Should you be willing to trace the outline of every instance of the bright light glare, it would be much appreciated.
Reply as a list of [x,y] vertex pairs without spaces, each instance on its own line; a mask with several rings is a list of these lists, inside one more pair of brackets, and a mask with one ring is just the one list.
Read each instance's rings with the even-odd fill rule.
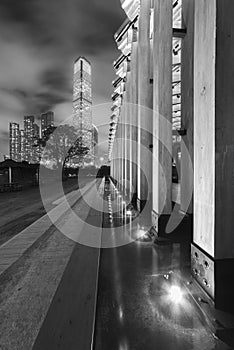
[[131,216],[132,214],[131,210],[127,210],[126,213],[127,215]]
[[183,295],[181,288],[178,286],[172,286],[169,293],[171,301],[173,301],[173,302],[178,304],[179,303],[182,301]]

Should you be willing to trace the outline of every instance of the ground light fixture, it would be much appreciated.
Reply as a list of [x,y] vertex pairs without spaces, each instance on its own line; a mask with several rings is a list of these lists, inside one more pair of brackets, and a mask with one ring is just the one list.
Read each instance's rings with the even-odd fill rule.
[[183,292],[181,288],[179,287],[181,286],[176,285],[172,285],[169,290],[169,297],[172,302],[176,304],[180,304],[182,302],[183,298]]

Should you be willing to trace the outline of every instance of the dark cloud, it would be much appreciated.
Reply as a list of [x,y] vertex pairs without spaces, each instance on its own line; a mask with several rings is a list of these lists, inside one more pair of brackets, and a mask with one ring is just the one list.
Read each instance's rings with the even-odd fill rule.
[[112,62],[119,54],[112,37],[125,17],[120,5],[120,0],[9,0],[0,0],[0,129],[6,132],[10,120],[21,121],[24,114],[38,114],[49,109],[55,109],[59,115],[66,110],[70,113],[72,96],[73,68],[73,62],[79,55],[84,55],[91,61],[93,68],[93,86],[95,103],[107,102],[111,93],[111,82],[113,78]]

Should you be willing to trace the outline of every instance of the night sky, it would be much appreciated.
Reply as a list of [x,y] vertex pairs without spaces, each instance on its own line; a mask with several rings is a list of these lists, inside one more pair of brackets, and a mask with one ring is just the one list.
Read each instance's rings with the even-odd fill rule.
[[113,36],[126,17],[120,5],[120,0],[0,0],[0,131],[1,135],[0,152],[0,159],[3,154],[8,154],[8,125],[10,121],[23,122],[24,115],[34,115],[38,117],[40,113],[50,110],[54,110],[57,124],[72,114],[73,61],[79,56],[86,56],[92,64],[93,72],[93,105],[108,104],[94,109],[93,122],[97,125],[108,123],[110,114],[109,109],[110,98],[112,91],[111,83],[115,76],[113,70],[112,63],[120,54],[116,47]]

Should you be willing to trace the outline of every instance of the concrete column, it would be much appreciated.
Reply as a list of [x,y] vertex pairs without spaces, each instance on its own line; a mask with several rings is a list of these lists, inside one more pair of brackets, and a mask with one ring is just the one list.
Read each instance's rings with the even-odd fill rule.
[[118,142],[119,128],[117,124],[117,127],[115,139],[113,147],[114,153],[115,151],[115,175],[116,177],[114,178],[118,181],[119,181],[119,177],[120,167],[118,157],[119,155]]
[[120,183],[122,176],[122,162],[121,158],[122,154],[122,148],[121,139],[122,127],[121,122],[119,117],[118,132],[118,140],[117,144],[118,154],[118,184]]
[[119,125],[117,125],[117,128],[114,142],[113,149],[114,164],[114,177],[117,182],[119,181],[119,178],[120,166],[118,158],[119,156],[119,149],[118,144],[119,144],[118,140],[119,132]]
[[154,71],[154,101],[153,132],[154,136],[153,145],[153,153],[154,157],[153,164],[153,208],[152,215],[153,227],[158,236],[165,233],[165,229],[172,210],[172,200],[171,196],[172,192],[172,114],[172,0],[155,0],[154,7],[154,55],[153,59]]
[[121,190],[124,190],[123,183],[124,183],[125,173],[125,92],[123,95],[123,100],[121,108],[120,117],[121,131],[120,135],[121,139],[120,138],[121,146],[120,148],[121,152],[121,175],[120,180],[121,186]]
[[126,194],[129,198],[130,188],[129,189],[130,180],[130,160],[129,162],[130,156],[130,125],[131,121],[130,118],[131,108],[130,104],[131,98],[131,72],[129,71],[127,72],[126,83],[126,95],[125,106],[126,104],[125,110],[126,108],[125,115],[125,137],[126,135],[125,144],[125,152],[126,161],[125,163],[126,167],[125,184]]
[[116,178],[116,163],[115,159],[116,155],[116,151],[113,147],[112,154],[111,169],[111,175],[115,180]]
[[125,186],[126,168],[126,128],[125,124],[126,116],[126,102],[125,104],[126,98],[126,92],[124,92],[123,97],[123,101],[121,109],[121,140],[122,158],[122,176],[121,181],[122,185],[122,189],[124,192],[125,194]]
[[182,136],[181,151],[181,210],[191,215],[193,212],[193,198],[191,201],[189,208],[187,208],[187,200],[190,195],[190,191],[193,186],[193,175],[189,171],[187,151],[189,154],[193,165],[193,134],[194,112],[194,36],[194,0],[182,0],[183,25],[187,32],[182,42],[181,63],[181,105],[182,109],[181,116],[181,128],[186,130],[186,135]]
[[234,108],[233,92],[234,88],[234,47],[233,43],[234,31],[234,2],[230,0],[197,0],[195,4],[195,35],[194,78],[194,238],[194,244],[192,248],[192,270],[198,281],[210,296],[214,299],[216,307],[229,310],[234,309],[233,299],[234,291],[233,283],[234,275],[234,237],[233,233],[234,221],[234,122],[233,114]]
[[116,142],[114,139],[114,142],[112,152],[111,170],[111,176],[115,179],[117,179],[117,175],[116,162],[116,154],[117,156],[116,152],[117,154],[116,146]]
[[139,26],[138,49],[138,79],[138,95],[139,99],[138,114],[138,125],[139,129],[138,134],[139,138],[138,141],[139,145],[138,150],[138,163],[140,167],[138,174],[138,204],[139,210],[143,208],[147,201],[151,202],[152,190],[152,156],[150,148],[149,148],[152,143],[151,135],[152,127],[153,90],[153,85],[150,80],[152,78],[150,61],[151,59],[150,30],[150,18],[151,0],[143,0],[140,5]]
[[136,203],[137,193],[137,145],[136,147],[138,140],[137,123],[138,117],[137,119],[138,105],[138,54],[137,56],[138,50],[138,45],[137,41],[132,43],[131,64],[131,73],[132,77],[131,90],[131,111],[132,133],[131,135],[132,139],[132,147],[131,151],[132,169],[132,193],[133,203],[135,204]]

